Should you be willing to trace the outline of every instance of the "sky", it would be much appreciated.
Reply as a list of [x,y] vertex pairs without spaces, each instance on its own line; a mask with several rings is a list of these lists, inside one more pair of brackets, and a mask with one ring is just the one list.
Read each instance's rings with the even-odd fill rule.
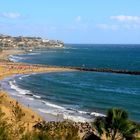
[[9,0],[1,0],[0,5],[0,34],[6,34],[16,36],[38,36],[44,38],[61,40],[67,43],[78,43],[101,44],[140,44],[140,0],[68,0]]

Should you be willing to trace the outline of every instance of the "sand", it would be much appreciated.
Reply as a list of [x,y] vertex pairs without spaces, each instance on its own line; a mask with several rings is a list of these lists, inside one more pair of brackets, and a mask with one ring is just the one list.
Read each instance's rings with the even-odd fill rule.
[[[38,65],[32,65],[28,64],[20,63],[9,62],[8,60],[8,56],[11,55],[16,54],[23,53],[23,51],[15,50],[5,50],[1,53],[0,54],[0,80],[3,80],[4,78],[19,74],[23,74],[40,73],[58,72],[67,71],[72,71],[71,69],[55,67],[50,67]],[[13,115],[12,114],[13,105],[16,103],[16,100],[10,97],[8,93],[5,92],[0,90],[0,97],[1,103],[0,101],[0,106],[2,110],[5,114],[5,117],[9,119],[6,120],[12,120]],[[34,125],[39,121],[43,120],[41,116],[40,116],[36,113],[30,108],[20,104],[19,102],[19,104],[25,115],[22,119],[22,120],[27,126],[27,123],[31,131],[33,125]]]

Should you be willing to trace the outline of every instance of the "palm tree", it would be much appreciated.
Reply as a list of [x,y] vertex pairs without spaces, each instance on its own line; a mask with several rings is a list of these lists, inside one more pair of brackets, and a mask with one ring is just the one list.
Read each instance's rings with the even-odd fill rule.
[[94,127],[98,135],[101,137],[104,135],[105,135],[107,139],[112,140],[123,140],[124,138],[128,140],[132,140],[133,139],[135,134],[138,130],[138,128],[136,124],[129,120],[128,119],[128,114],[125,110],[116,108],[113,108],[108,110],[107,115],[106,117],[97,117],[93,123],[93,127]]

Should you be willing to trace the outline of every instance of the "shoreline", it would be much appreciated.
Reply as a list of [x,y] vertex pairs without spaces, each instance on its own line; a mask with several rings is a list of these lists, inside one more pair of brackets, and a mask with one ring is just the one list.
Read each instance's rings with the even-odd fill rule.
[[[5,80],[3,79],[8,78],[12,76],[21,74],[22,75],[37,73],[37,74],[42,73],[58,72],[69,71],[74,71],[74,70],[66,68],[52,67],[43,66],[39,65],[34,65],[30,64],[20,63],[10,62],[8,58],[10,54],[11,55],[21,54],[25,53],[25,51],[15,50],[4,50],[4,52],[1,52],[0,55],[0,81]],[[8,93],[2,90],[0,86],[0,96],[4,96],[6,101],[7,102],[12,101],[14,104],[16,101],[16,99],[11,97],[10,93]],[[19,103],[21,108],[24,110],[27,110],[28,114],[32,114],[30,113],[34,112],[34,116],[37,118],[40,118],[40,120],[43,120],[41,116],[36,112],[31,109],[33,108],[28,108],[28,107],[20,103]],[[11,111],[10,106],[5,106],[1,108],[3,109],[2,110],[7,113],[7,117],[10,117],[10,113]],[[3,106],[2,103],[1,106]]]
[[[22,78],[30,76],[31,74],[20,74],[8,77],[7,77],[1,81],[1,85],[4,90],[5,91],[9,93],[10,97],[14,98],[15,99],[25,106],[27,107],[28,106],[36,112],[47,122],[52,121],[57,121],[55,122],[69,120],[75,122],[90,122],[95,119],[94,118],[100,114],[100,116],[102,116],[104,115],[96,112],[91,112],[91,114],[89,119],[88,116],[89,118],[88,114],[90,114],[90,112],[86,112],[81,110],[73,110],[70,108],[64,107],[59,104],[56,104],[48,101],[44,99],[41,95],[32,93],[30,90],[27,90],[19,87],[17,83],[18,83],[17,81],[22,79]],[[37,73],[33,73],[34,76],[35,75],[39,73]],[[75,114],[70,114],[73,112]],[[92,117],[93,115],[93,119]],[[86,116],[83,116],[84,115]]]
[[[28,90],[26,94],[26,90],[22,89],[17,86],[16,86],[15,82],[13,85],[13,83],[17,78],[20,79],[20,78],[32,75],[33,74],[18,74],[20,75],[15,75],[8,77],[7,77],[0,81],[1,86],[3,91],[4,91],[12,98],[16,100],[22,105],[29,109],[33,110],[35,112],[40,116],[41,116],[42,120],[45,120],[47,122],[54,121],[58,122],[56,121],[64,121],[63,117],[61,116],[56,116],[50,113],[51,114],[47,113],[43,113],[37,109],[41,108],[40,109],[44,106],[44,104],[41,96],[37,95],[34,94],[29,91]],[[18,90],[17,90],[11,87],[14,86],[16,88],[18,88]],[[34,73],[37,74],[39,73]]]
[[[64,67],[52,66],[36,64],[31,64],[20,62],[10,62],[4,61],[2,62],[1,60],[0,64],[0,68],[1,66],[3,67],[3,71],[0,71],[0,80],[3,79],[8,78],[6,77],[11,77],[13,75],[17,75],[21,74],[25,75],[28,74],[30,75],[36,73],[34,74],[45,73],[60,72],[77,71],[82,71],[80,70],[75,68],[69,67],[70,68]],[[8,56],[11,54],[11,50],[6,50],[7,53],[2,56],[6,56],[3,58],[4,60],[7,59],[8,61]],[[94,112],[95,116],[94,114],[93,119],[98,116],[99,116],[99,114],[104,116],[104,114],[98,113]],[[15,54],[19,54],[19,50],[14,50],[14,53],[12,50],[12,55],[13,53]],[[44,115],[47,111],[42,110],[38,112],[44,112]],[[72,120],[74,120],[68,117],[64,117],[63,120],[64,118]],[[27,53],[24,51],[22,51],[22,53]],[[27,106],[26,103],[25,106]],[[8,53],[9,55],[7,55]],[[57,120],[56,118],[55,120]],[[60,120],[62,120],[61,118]],[[21,52],[20,53],[21,55]],[[49,114],[50,116],[50,113]],[[62,119],[62,116],[61,117]]]
[[[86,133],[90,132],[94,132],[94,129],[92,129],[91,124],[91,123],[86,121],[84,122],[76,121],[69,119],[65,119],[64,120],[63,115],[59,114],[61,115],[56,116],[50,113],[45,113],[44,116],[41,112],[37,111],[37,108],[33,108],[30,104],[29,106],[22,100],[27,100],[27,98],[22,97],[22,99],[20,95],[19,94],[19,100],[18,98],[13,96],[11,92],[4,91],[0,90],[0,99],[2,99],[5,104],[0,103],[2,110],[6,115],[6,118],[8,118],[8,120],[11,120],[13,116],[12,117],[11,113],[13,106],[14,103],[15,105],[17,101],[18,102],[20,107],[26,115],[25,116],[22,121],[24,124],[25,122],[25,127],[28,128],[29,131],[31,131],[33,130],[35,125],[40,123],[44,121],[45,121],[47,125],[47,123],[51,124],[53,125],[58,123],[56,122],[69,122],[73,124],[73,126],[78,127],[78,134],[81,140],[85,135]],[[2,79],[2,81],[8,78],[7,82],[8,81],[9,81],[12,76],[8,77],[5,77],[5,79]],[[22,75],[13,75],[14,77],[17,76],[22,76]],[[1,96],[4,96],[4,98],[1,98]],[[38,104],[38,102],[35,102],[35,104]],[[1,85],[1,81],[0,79],[0,83]],[[10,106],[8,105],[10,102]],[[30,98],[29,101],[30,103]],[[12,101],[12,105],[11,103]],[[21,101],[20,99],[21,98]]]
[[[8,59],[8,56],[12,54],[8,53],[6,53],[5,57],[1,59],[0,57],[0,81],[15,75],[15,76],[22,75],[30,74],[37,73],[35,74],[44,73],[60,72],[73,71],[79,71],[78,69],[62,67],[54,67],[42,65],[30,64],[14,62],[10,62]],[[26,127],[28,123],[29,125],[30,130],[32,130],[34,125],[43,120],[44,120],[38,112],[31,107],[29,107],[21,102],[19,100],[19,104],[21,108],[25,113],[26,114],[23,120],[22,121],[26,123]],[[0,103],[2,110],[2,111],[6,113],[6,117],[10,118],[8,119],[10,120],[12,116],[11,116],[12,104],[13,104],[15,104],[17,99],[12,97],[10,94],[0,89],[0,99],[3,99],[4,103]],[[92,133],[95,130],[91,129],[90,123],[84,122],[86,123],[72,121],[74,125],[78,125],[79,129],[79,136],[82,138],[85,134],[91,130]],[[12,55],[17,54],[20,54],[17,50],[17,53],[15,51]],[[24,51],[20,53],[21,55],[23,53],[25,53]],[[45,122],[49,122],[52,120],[49,120]],[[51,114],[50,117],[53,117]],[[11,105],[11,101],[12,103]],[[64,119],[63,121],[65,121]],[[68,121],[70,121],[69,119]]]
[[15,76],[20,74],[23,75],[36,73],[37,74],[41,73],[60,72],[72,71],[74,70],[63,68],[48,67],[38,66],[28,64],[20,63],[4,62],[0,62],[0,81],[5,79],[6,78],[10,77],[14,75],[15,75]]
[[[37,74],[42,73],[63,72],[72,71],[76,71],[76,70],[68,68],[53,67],[47,66],[21,63],[9,62],[8,56],[12,53],[8,52],[2,56],[5,56],[1,58],[0,59],[0,81],[5,80],[3,79],[8,78],[15,75],[16,76],[20,74],[21,75],[31,74],[35,73]],[[32,107],[27,106],[19,101],[19,103],[18,101],[20,107],[23,111],[25,115],[25,117],[23,117],[23,120],[21,120],[25,125],[29,131],[31,131],[33,130],[33,126],[37,124],[39,122],[44,121],[44,117],[39,114],[40,113],[33,109],[32,108]],[[2,90],[0,84],[0,98],[2,101],[0,103],[2,111],[6,114],[6,118],[8,118],[8,120],[12,120],[13,118],[13,116],[11,114],[13,107],[13,105],[15,105],[17,101],[17,99],[12,97],[8,92]],[[52,120],[45,120],[47,124],[47,122],[49,122],[53,124],[53,123],[59,121],[57,122],[64,121],[68,121],[72,122],[74,126],[78,126],[79,130],[79,135],[81,139],[91,128],[90,123],[84,122],[86,123],[71,121],[73,120],[66,120],[61,116],[59,116],[59,118],[55,116],[56,121]],[[15,52],[11,55],[19,54],[19,52],[13,51]],[[48,115],[50,118],[54,116],[50,114],[45,114]],[[20,52],[20,55],[21,54],[26,52]]]

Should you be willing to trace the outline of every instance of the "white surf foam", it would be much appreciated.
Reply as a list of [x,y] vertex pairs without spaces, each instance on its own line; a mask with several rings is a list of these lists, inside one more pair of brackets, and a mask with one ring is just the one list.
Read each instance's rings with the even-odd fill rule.
[[89,122],[91,120],[86,118],[85,118],[81,116],[77,116],[66,114],[64,112],[63,117],[65,119],[71,120],[75,122]]
[[33,95],[33,97],[40,99],[41,99],[41,96],[37,95]]
[[51,114],[55,116],[58,116],[58,112],[55,112],[51,110],[48,110],[40,108],[38,110],[43,113]]
[[66,109],[63,113],[63,111],[55,110],[50,109],[52,110],[39,108],[38,110],[43,113],[54,115],[56,117],[61,117],[66,120],[71,120],[75,122],[87,122],[91,121],[91,120],[81,116],[78,116],[69,114],[69,112],[66,112]]
[[24,75],[18,78],[21,80],[26,77],[29,77],[31,75]]
[[[28,102],[35,103],[35,97],[36,99],[37,97],[36,102],[38,98],[38,100],[41,104],[41,102],[45,104],[43,106],[38,105],[38,107],[36,104],[36,108],[40,107],[39,108],[38,111],[40,111],[42,113],[46,113],[51,114],[57,117],[60,116],[62,116],[63,119],[66,119],[71,120],[77,122],[90,122],[95,117],[101,116],[105,116],[105,115],[100,113],[94,112],[88,112],[80,110],[74,109],[75,108],[70,109],[66,109],[69,107],[65,107],[58,105],[42,100],[41,101],[41,96],[37,95],[33,95],[29,90],[25,90],[20,88],[16,85],[14,81],[9,81],[9,84],[12,90],[13,89],[18,93],[16,96],[20,95],[21,96],[26,97],[27,101],[28,100],[30,101]],[[44,109],[45,105],[47,109]],[[30,96],[31,93],[31,98]],[[28,76],[27,74],[26,76]],[[26,95],[28,96],[25,96]]]
[[10,61],[17,62],[20,60],[24,59],[23,58],[19,56],[10,55],[9,58]]
[[105,115],[100,113],[94,112],[93,112],[90,114],[96,117],[100,117],[98,116],[105,117]]
[[42,53],[29,53],[26,55],[40,55]]
[[48,106],[59,109],[65,109],[65,108],[58,105],[54,104],[44,101],[41,101]]
[[77,111],[81,114],[88,114],[90,112],[81,111]]
[[9,81],[9,86],[10,84],[11,89],[13,89],[18,92],[18,93],[23,95],[30,94],[30,91],[28,90],[24,90],[15,85],[12,81]]

